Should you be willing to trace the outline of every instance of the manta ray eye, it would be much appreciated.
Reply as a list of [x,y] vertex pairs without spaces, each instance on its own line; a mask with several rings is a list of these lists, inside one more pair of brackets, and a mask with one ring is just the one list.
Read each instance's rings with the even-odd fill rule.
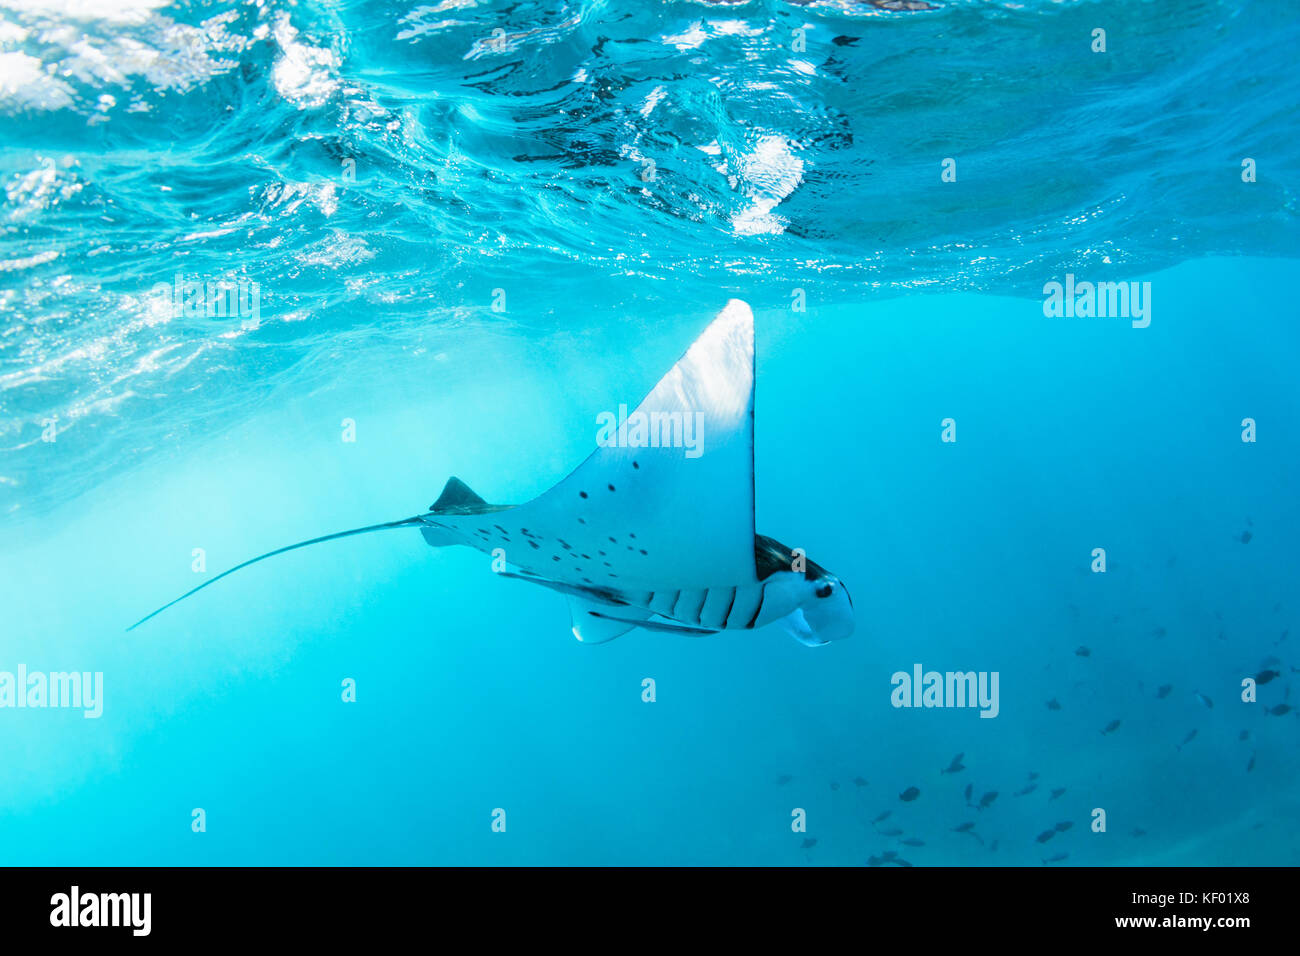
[[833,588],[831,584],[828,583],[817,589],[815,593],[817,597],[822,598],[829,597],[832,593]]

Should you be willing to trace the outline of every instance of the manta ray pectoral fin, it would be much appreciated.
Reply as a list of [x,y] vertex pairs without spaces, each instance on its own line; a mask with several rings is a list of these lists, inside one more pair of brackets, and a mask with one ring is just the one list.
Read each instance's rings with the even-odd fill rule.
[[277,555],[332,540],[374,532],[423,524],[423,516],[414,516],[406,519],[347,530],[303,541],[276,549],[257,556],[241,563],[208,580],[142,618],[125,630],[130,631],[183,600],[225,577],[248,566]]
[[496,572],[499,576],[528,582],[542,586],[582,601],[595,602],[603,606],[618,607],[627,604],[615,594],[605,589],[586,586],[576,586],[525,572],[504,570]]
[[570,474],[536,499],[513,508],[505,525],[518,530],[509,562],[539,574],[575,585],[596,585],[624,591],[670,591],[756,583],[753,454],[754,424],[754,332],[752,312],[744,302],[732,300],[633,410],[598,414],[597,449]]
[[594,617],[602,618],[608,621],[617,622],[628,625],[629,629],[633,627],[667,633],[674,633],[691,636],[713,635],[719,632],[715,629],[700,628],[645,620],[630,620],[626,618],[606,614],[602,612],[592,611],[590,614]]
[[[607,642],[641,625],[641,620],[616,618],[608,616],[598,609],[602,606],[570,596],[569,601],[573,635],[579,641],[585,644],[594,644]],[[639,616],[643,614],[648,617],[649,613],[633,608],[622,608],[622,613]]]

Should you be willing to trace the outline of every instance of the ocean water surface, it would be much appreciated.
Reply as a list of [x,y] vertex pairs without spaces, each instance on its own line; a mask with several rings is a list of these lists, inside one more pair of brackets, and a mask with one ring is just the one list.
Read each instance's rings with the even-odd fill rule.
[[[1300,862],[1300,699],[1295,699],[1300,443],[1295,321],[1300,11],[1266,3],[587,3],[0,0],[0,864],[229,864],[1288,865]],[[576,643],[561,595],[494,575],[480,552],[430,548],[410,529],[329,542],[242,571],[128,633],[141,616],[239,561],[297,540],[421,513],[455,474],[490,501],[525,502],[564,478],[595,446],[598,414],[638,402],[732,297],[754,308],[756,530],[806,551],[852,591],[858,629],[851,639],[809,649],[774,628],[696,638],[637,631],[596,647]],[[997,717],[970,707],[895,707],[893,674],[922,670],[998,673]],[[5,706],[4,679],[19,672],[103,674],[99,710]],[[1121,283],[1133,294],[1123,315],[1053,314],[1048,283]]]

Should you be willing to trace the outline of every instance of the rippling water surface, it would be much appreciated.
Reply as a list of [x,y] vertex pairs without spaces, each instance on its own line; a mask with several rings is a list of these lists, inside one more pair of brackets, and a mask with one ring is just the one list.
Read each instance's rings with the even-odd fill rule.
[[[738,294],[757,302],[787,302],[796,286],[825,301],[871,301],[917,289],[1037,294],[1045,278],[1072,269],[1125,278],[1206,254],[1278,256],[1295,253],[1297,143],[1291,119],[1300,83],[1287,58],[1300,36],[1294,9],[1259,3],[936,3],[931,10],[895,12],[865,3],[166,3],[161,0],[38,0],[0,4],[0,277],[0,447],[5,512],[41,510],[85,484],[254,406],[282,383],[327,380],[376,349],[418,350],[484,328],[575,329],[604,305],[619,315],[671,312],[681,301]],[[182,278],[258,284],[259,329],[175,315],[169,299],[151,291]],[[42,422],[56,417],[69,446],[56,465],[38,464]],[[1259,182],[1240,189],[1240,161],[1260,156]],[[940,182],[943,159],[956,159],[957,182]],[[1107,29],[1106,53],[1091,52],[1093,29]],[[506,291],[507,311],[493,312],[494,288]]]

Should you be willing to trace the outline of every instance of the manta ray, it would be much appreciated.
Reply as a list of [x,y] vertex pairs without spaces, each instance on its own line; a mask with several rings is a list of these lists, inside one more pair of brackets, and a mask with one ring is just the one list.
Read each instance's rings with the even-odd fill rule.
[[[778,625],[804,645],[817,646],[850,636],[854,628],[852,601],[842,581],[802,553],[754,531],[754,336],[752,311],[744,302],[732,299],[614,433],[611,428],[580,467],[538,497],[520,505],[491,504],[453,476],[426,513],[318,537],[261,554],[212,578],[132,625],[129,630],[230,574],[275,555],[344,537],[398,529],[417,529],[431,547],[468,546],[492,556],[495,573],[552,589],[568,598],[574,636],[583,643],[602,644],[634,629],[695,636]],[[695,436],[688,448],[683,440],[686,422],[695,423]]]

